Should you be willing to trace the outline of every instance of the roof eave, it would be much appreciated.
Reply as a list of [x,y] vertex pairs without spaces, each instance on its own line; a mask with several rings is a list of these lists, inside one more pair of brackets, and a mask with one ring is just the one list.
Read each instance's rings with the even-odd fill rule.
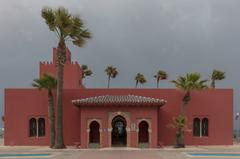
[[155,106],[160,107],[164,106],[167,102],[165,100],[159,103],[120,103],[116,102],[110,103],[79,103],[78,101],[74,100],[73,99],[72,104],[78,107],[85,106]]

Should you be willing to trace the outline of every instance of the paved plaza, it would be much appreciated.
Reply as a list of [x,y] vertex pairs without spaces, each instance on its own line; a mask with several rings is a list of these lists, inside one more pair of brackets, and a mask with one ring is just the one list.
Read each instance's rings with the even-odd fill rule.
[[3,146],[3,141],[4,140],[0,139],[0,158],[1,159],[1,154],[50,154],[50,156],[44,157],[7,157],[14,159],[24,158],[35,159],[33,158],[40,159],[80,159],[189,159],[214,159],[221,158],[219,159],[240,158],[240,157],[189,157],[187,154],[192,152],[197,153],[227,153],[240,154],[240,145],[224,146],[192,146],[182,149],[175,149],[171,147],[167,147],[160,149],[149,149],[127,148],[114,148],[92,149],[87,149],[83,150],[81,149],[77,149],[73,147],[69,147],[66,149],[61,150],[51,149],[47,147],[43,146]]
[[[191,157],[187,156],[188,153],[195,152],[204,152],[213,153],[217,152],[226,153],[236,153],[240,154],[240,145],[235,145],[233,146],[208,146],[192,147],[188,147],[184,149],[175,149],[171,147],[166,147],[162,149],[148,149],[126,148],[113,148],[93,149],[83,150],[70,147],[66,149],[60,150],[54,150],[47,147],[39,146],[32,147],[28,146],[16,146],[12,147],[6,146],[0,146],[0,157],[2,153],[3,154],[50,154],[50,156],[44,157],[11,157],[12,159],[25,158],[29,158],[34,159],[32,158],[42,159],[46,158],[51,159],[189,159],[187,158],[196,159],[203,159],[203,157]],[[223,159],[234,158],[240,158],[240,157],[204,157],[204,159],[225,158]]]

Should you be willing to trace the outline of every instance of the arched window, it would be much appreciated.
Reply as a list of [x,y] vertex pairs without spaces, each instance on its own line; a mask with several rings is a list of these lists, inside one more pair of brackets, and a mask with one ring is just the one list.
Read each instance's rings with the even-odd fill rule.
[[37,122],[35,118],[31,118],[29,121],[29,136],[32,137],[37,136]]
[[139,143],[148,143],[149,141],[149,134],[148,130],[149,126],[147,122],[145,121],[141,121],[139,124],[139,133],[138,131],[139,135],[138,133],[138,139]]
[[202,136],[208,136],[208,124],[209,126],[208,118],[204,118],[202,121]]
[[45,136],[45,119],[43,118],[39,118],[38,121],[38,136]]
[[90,125],[89,141],[89,143],[100,143],[100,134],[99,130],[100,126],[98,122],[96,121],[92,121]]
[[200,119],[198,118],[194,118],[193,125],[193,136],[200,136]]

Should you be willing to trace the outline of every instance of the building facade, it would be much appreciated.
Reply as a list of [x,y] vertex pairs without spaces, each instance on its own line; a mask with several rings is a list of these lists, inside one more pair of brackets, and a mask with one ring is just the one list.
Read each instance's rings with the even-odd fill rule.
[[[80,65],[76,62],[71,62],[71,53],[67,49],[67,60],[64,72],[63,109],[63,118],[64,140],[66,145],[80,145],[81,148],[98,148],[124,146],[131,147],[143,147],[156,148],[165,145],[175,145],[175,129],[170,126],[174,117],[178,116],[181,105],[183,94],[175,89],[95,89],[85,88],[82,84],[82,71]],[[185,134],[185,143],[188,145],[229,145],[233,144],[233,89],[210,89],[199,92],[193,92],[191,101],[187,107],[188,129]],[[43,90],[31,89],[13,89],[7,88],[5,91],[5,140],[4,138],[5,145],[49,145],[50,139],[48,116],[48,105],[47,92]],[[53,60],[50,62],[40,62],[40,77],[45,73],[56,76],[56,49],[53,49]]]

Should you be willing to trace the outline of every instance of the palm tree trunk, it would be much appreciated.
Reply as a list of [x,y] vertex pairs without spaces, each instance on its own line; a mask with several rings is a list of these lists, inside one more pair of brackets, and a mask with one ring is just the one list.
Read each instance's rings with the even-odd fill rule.
[[211,81],[211,88],[215,88],[215,80],[213,78]]
[[181,109],[180,112],[181,115],[185,116],[186,107],[188,104],[191,98],[190,96],[190,92],[186,92],[182,100],[183,103],[180,109]]
[[157,80],[157,88],[159,88],[159,80]]
[[180,109],[180,115],[185,115],[186,113],[186,109],[185,111],[186,107],[186,103],[185,105],[184,101]]
[[185,147],[184,138],[184,130],[180,129],[182,128],[177,128],[176,135],[176,143],[175,148],[184,148]]
[[57,80],[58,80],[57,85],[57,118],[56,133],[56,137],[55,144],[54,148],[58,149],[65,148],[65,146],[63,138],[63,111],[62,100],[63,84],[64,70],[64,66],[66,59],[66,49],[65,42],[62,40],[61,39],[58,45],[58,55]]
[[55,115],[54,108],[53,95],[51,90],[48,90],[48,112],[50,127],[50,147],[52,148],[55,144]]
[[[184,136],[184,128],[177,128],[176,135],[176,143],[175,147],[178,148],[183,148],[185,147]],[[182,99],[183,104],[182,105],[180,109],[180,114],[181,116],[185,116],[186,112],[186,107],[188,104],[191,98],[190,96],[190,92],[188,91],[187,91]]]
[[110,74],[108,77],[108,84],[107,88],[111,87],[110,86]]
[[138,79],[136,82],[135,88],[137,88],[138,84]]

